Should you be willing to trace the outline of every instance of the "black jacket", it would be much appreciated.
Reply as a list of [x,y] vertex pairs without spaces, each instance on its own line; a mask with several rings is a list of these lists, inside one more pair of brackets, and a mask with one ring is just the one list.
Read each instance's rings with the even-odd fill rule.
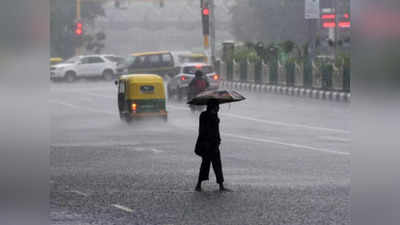
[[199,131],[198,139],[197,140],[195,149],[195,153],[200,156],[204,156],[209,155],[215,152],[218,148],[220,144],[221,140],[219,130],[219,123],[220,121],[217,115],[218,114],[213,114],[208,111],[205,111],[200,114]]

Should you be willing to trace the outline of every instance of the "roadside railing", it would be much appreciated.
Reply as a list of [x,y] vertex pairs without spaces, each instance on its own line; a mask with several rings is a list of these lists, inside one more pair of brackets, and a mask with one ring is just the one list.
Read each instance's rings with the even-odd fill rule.
[[267,64],[261,60],[254,62],[250,62],[247,60],[225,62],[219,58],[215,64],[216,70],[225,81],[252,83],[255,84],[264,84],[291,87],[297,87],[320,90],[346,92],[350,92],[350,70],[349,66],[338,66],[333,63],[318,63],[314,61],[294,62],[287,63],[283,65],[278,62],[274,64]]

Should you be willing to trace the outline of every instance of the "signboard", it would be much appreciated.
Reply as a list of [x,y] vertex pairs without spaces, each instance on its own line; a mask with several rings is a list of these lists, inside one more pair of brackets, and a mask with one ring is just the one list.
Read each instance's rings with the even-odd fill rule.
[[320,9],[319,0],[305,0],[305,19],[319,19],[320,17]]

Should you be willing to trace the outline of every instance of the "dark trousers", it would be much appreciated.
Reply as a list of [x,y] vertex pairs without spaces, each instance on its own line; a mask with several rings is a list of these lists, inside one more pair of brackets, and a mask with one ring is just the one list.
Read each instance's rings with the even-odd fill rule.
[[199,174],[199,182],[210,179],[209,178],[210,164],[212,164],[214,172],[216,177],[216,182],[221,185],[224,181],[222,169],[222,165],[221,161],[220,152],[218,148],[214,151],[214,152],[203,157],[202,156],[202,161]]

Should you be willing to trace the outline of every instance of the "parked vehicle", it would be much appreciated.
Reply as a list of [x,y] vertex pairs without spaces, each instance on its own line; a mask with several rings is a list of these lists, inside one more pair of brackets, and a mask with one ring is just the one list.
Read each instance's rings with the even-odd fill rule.
[[187,89],[190,82],[195,76],[195,72],[198,70],[201,70],[207,79],[210,85],[209,89],[211,90],[219,88],[220,82],[220,76],[215,72],[213,68],[210,64],[200,63],[186,63],[179,67],[178,68],[179,73],[175,76],[168,82],[167,87],[168,97],[176,97],[181,101],[187,94]]
[[121,64],[117,69],[118,75],[131,74],[145,73],[156,74],[164,77],[168,76],[172,77],[176,74],[176,70],[173,56],[171,52],[167,51],[160,51],[158,52],[151,52],[135,53],[125,59],[125,63]]
[[163,78],[154,74],[133,74],[131,75],[122,75],[115,83],[118,87],[118,106],[120,117],[123,120],[129,122],[134,119],[150,117],[157,117],[161,118],[166,122],[168,118],[168,114],[166,108],[166,99]]
[[65,61],[61,63],[54,65],[50,67],[50,77],[52,80],[57,79],[64,79],[69,82],[72,82],[78,78],[87,77],[101,77],[106,80],[112,80],[116,72],[117,65],[119,61],[124,59],[118,56],[110,55],[86,55],[84,56],[76,56]]

